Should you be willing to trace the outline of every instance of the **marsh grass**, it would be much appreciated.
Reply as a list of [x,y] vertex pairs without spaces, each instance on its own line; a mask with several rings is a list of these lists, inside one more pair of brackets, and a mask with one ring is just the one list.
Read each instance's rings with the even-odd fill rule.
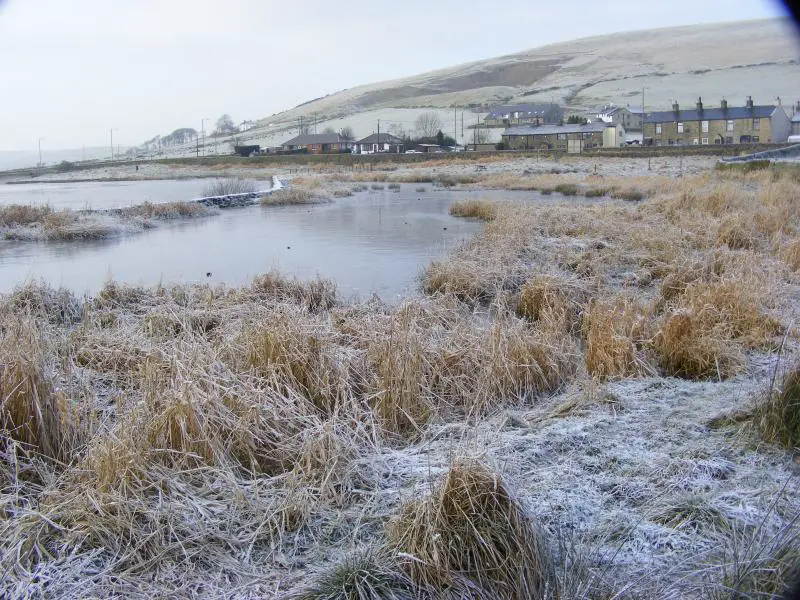
[[322,203],[328,200],[324,195],[306,188],[298,187],[293,187],[277,190],[261,197],[260,202],[262,206],[276,206],[287,205],[310,204]]
[[17,226],[25,226],[41,222],[54,210],[49,206],[25,205],[12,204],[0,207],[0,226],[6,227]]
[[767,442],[778,444],[796,453],[800,452],[800,365],[795,365],[784,373],[774,389],[768,390],[765,398],[757,404],[753,417],[753,422],[756,428]]
[[405,506],[389,528],[389,543],[406,558],[404,566],[415,585],[435,596],[480,598],[493,597],[519,600],[544,598],[555,592],[557,584],[547,546],[542,534],[498,475],[479,463],[471,461],[458,461],[451,466],[442,483],[426,498]]
[[476,218],[483,221],[492,221],[496,216],[497,212],[496,205],[490,201],[474,199],[453,202],[448,210],[451,215],[459,217]]
[[133,218],[164,219],[191,218],[205,216],[213,214],[213,210],[203,204],[196,202],[182,202],[156,203],[145,202],[142,204],[123,209],[121,213],[124,217]]

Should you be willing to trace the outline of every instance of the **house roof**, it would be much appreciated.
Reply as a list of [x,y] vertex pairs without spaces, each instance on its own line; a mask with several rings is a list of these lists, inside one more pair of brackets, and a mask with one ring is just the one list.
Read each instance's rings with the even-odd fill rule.
[[531,104],[509,105],[499,106],[492,109],[487,118],[492,119],[500,119],[506,114],[517,112],[521,113],[525,116],[544,116],[552,110],[561,110],[557,104],[546,103],[548,104]]
[[792,123],[796,123],[800,122],[800,112],[796,113],[792,116],[791,121]]
[[534,126],[518,126],[507,128],[503,134],[505,136],[549,135],[556,134],[580,133],[589,132],[601,132],[610,127],[615,127],[615,125],[602,122],[594,122],[596,123],[582,124],[548,125]]
[[726,111],[721,108],[707,108],[700,111],[695,109],[685,110],[679,110],[677,114],[673,111],[661,111],[648,113],[645,118],[645,123],[657,123],[681,121],[724,120],[729,120],[753,118],[768,118],[772,116],[777,107],[770,105],[761,105],[750,108],[746,107],[728,107]]
[[403,140],[391,134],[387,133],[383,133],[377,134],[374,133],[358,141],[357,143],[362,144],[378,144],[382,143],[399,144],[403,142]]
[[329,134],[322,133],[324,134],[302,134],[283,143],[282,146],[301,146],[319,144],[334,144],[346,141],[337,133]]

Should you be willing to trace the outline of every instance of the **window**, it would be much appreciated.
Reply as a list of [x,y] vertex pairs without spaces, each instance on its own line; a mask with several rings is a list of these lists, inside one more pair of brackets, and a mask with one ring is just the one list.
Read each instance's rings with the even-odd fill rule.
[[557,139],[560,140],[566,140],[567,138],[567,134],[559,133],[561,134],[557,134]]
[[703,133],[708,133],[709,131],[709,121],[705,120],[701,122],[702,130]]
[[704,145],[708,145],[709,144],[709,140],[706,136],[706,138],[702,138],[701,142],[703,146]]
[[732,120],[727,120],[726,130],[729,132],[735,131],[734,130],[734,121]]
[[670,139],[668,141],[669,146],[674,145],[674,140]]
[[723,141],[719,138],[715,138],[714,140],[714,144],[717,145],[721,144],[722,142]]
[[753,143],[759,143],[760,139],[759,136],[751,136],[753,137],[751,139]]
[[725,138],[725,143],[728,144],[732,144],[733,142],[733,137],[731,136],[729,136]]
[[678,122],[677,125],[677,132],[680,133],[684,133],[684,123],[682,122]]
[[659,135],[662,133],[662,125],[661,123],[657,123],[655,127],[656,130],[656,134]]
[[759,130],[760,128],[760,118],[755,118],[754,117],[752,126],[753,130]]
[[593,136],[592,132],[583,132],[582,136],[583,136],[584,139],[589,139]]
[[692,143],[694,144],[692,145],[699,145],[699,140],[698,138],[694,138]]

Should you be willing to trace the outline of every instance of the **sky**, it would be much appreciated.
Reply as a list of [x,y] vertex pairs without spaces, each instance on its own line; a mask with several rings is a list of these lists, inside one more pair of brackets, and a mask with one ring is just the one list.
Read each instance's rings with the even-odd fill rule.
[[207,132],[222,113],[229,113],[236,122],[264,118],[305,101],[340,90],[583,37],[637,29],[783,16],[784,9],[776,0],[673,0],[657,3],[644,0],[558,0],[507,0],[481,3],[457,0],[103,0],[0,0],[0,150],[35,150],[41,137],[43,149],[60,149],[107,145],[113,128],[114,142],[127,147],[183,126],[200,130],[203,118]]

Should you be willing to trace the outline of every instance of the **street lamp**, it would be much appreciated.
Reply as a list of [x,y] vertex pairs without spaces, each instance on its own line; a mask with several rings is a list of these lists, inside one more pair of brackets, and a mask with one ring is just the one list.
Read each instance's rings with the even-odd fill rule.
[[42,156],[41,141],[47,138],[43,137],[39,137],[38,140],[39,163],[40,168],[43,164],[42,160]]

